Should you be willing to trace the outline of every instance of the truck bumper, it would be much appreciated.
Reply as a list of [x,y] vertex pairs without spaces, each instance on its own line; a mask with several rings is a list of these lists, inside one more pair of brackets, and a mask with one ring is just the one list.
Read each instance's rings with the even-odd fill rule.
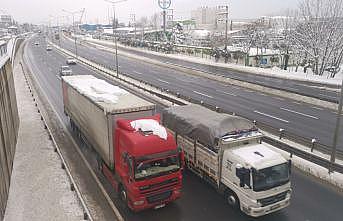
[[269,214],[282,209],[290,205],[290,198],[287,198],[274,204],[269,205],[264,207],[252,207],[246,206],[248,207],[242,206],[241,210],[251,217],[258,217]]
[[181,189],[176,189],[174,190],[170,190],[171,192],[169,197],[164,199],[158,200],[159,197],[168,192],[160,193],[146,197],[143,197],[135,199],[131,199],[129,203],[129,206],[132,211],[137,212],[147,209],[151,209],[152,208],[156,209],[161,208],[173,201],[181,197]]

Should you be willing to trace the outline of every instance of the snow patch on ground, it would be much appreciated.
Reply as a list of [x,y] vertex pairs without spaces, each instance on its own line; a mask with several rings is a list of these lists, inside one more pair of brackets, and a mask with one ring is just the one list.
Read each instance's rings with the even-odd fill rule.
[[[300,169],[305,172],[310,174],[335,186],[341,189],[343,189],[343,174],[336,172],[329,173],[327,168],[325,168],[316,164],[303,159],[299,157],[293,155],[291,159],[294,166]],[[325,154],[314,149],[311,153],[311,148],[295,143],[295,142],[284,139],[282,139],[282,142],[286,143],[291,146],[307,152],[325,159],[330,160],[330,156],[327,154]],[[290,153],[287,152],[279,149],[270,145],[268,145],[276,151],[280,153],[285,157],[289,158],[290,154]],[[264,132],[264,134],[275,139],[279,138],[271,134]],[[336,159],[335,163],[343,165],[343,160],[337,159]]]

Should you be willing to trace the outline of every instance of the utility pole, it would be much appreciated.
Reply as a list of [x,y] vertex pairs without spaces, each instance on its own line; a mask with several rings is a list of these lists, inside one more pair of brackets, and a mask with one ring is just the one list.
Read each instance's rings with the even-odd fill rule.
[[[341,91],[340,95],[340,99],[337,114],[337,116],[335,130],[333,140],[332,152],[330,162],[331,160],[331,164],[334,164],[335,162],[336,156],[336,152],[339,135],[340,125],[341,116],[342,112],[343,94],[343,81],[342,79]],[[330,166],[329,172],[332,172],[332,168]]]
[[117,24],[115,20],[115,4],[122,2],[128,1],[126,0],[120,0],[116,1],[106,0],[104,1],[111,3],[113,7],[113,22],[112,26],[113,32],[112,32],[114,40],[115,46],[115,62],[116,68],[117,78],[119,78],[119,72],[118,57],[118,53],[117,38],[115,29],[117,28]]
[[134,25],[134,38],[136,41],[136,15],[135,14],[131,14],[130,16],[132,21]]
[[75,26],[75,14],[82,12],[82,10],[80,11],[69,11],[62,9],[62,11],[63,11],[71,15],[72,15],[73,32],[74,34],[74,41],[75,53],[76,57],[78,56],[77,43],[76,31]]
[[220,21],[225,21],[225,50],[227,50],[228,42],[228,19],[229,9],[228,5],[224,6],[219,6],[218,8],[222,10],[225,10],[217,14],[221,16],[223,17],[217,20]]

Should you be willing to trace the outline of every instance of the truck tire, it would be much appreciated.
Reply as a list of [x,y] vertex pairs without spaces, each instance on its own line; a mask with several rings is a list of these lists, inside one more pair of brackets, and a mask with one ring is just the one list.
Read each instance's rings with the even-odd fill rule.
[[231,207],[235,209],[239,209],[240,205],[239,199],[235,193],[231,190],[226,190],[224,196],[226,201]]

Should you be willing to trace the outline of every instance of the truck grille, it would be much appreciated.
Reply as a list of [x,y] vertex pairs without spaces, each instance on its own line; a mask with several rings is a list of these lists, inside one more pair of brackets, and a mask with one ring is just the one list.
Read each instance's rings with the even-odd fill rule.
[[172,179],[166,180],[162,182],[149,185],[145,186],[143,186],[139,187],[140,192],[143,194],[149,193],[150,192],[155,191],[168,187],[170,187],[177,184],[178,182],[178,178],[174,178]]
[[284,192],[283,192],[279,194],[269,197],[257,200],[260,204],[261,202],[262,207],[270,205],[283,200],[286,198],[287,192],[288,191]]
[[147,197],[147,199],[148,203],[152,203],[159,202],[163,201],[167,199],[172,195],[172,191],[170,191],[172,190],[168,191],[158,194],[150,196]]

